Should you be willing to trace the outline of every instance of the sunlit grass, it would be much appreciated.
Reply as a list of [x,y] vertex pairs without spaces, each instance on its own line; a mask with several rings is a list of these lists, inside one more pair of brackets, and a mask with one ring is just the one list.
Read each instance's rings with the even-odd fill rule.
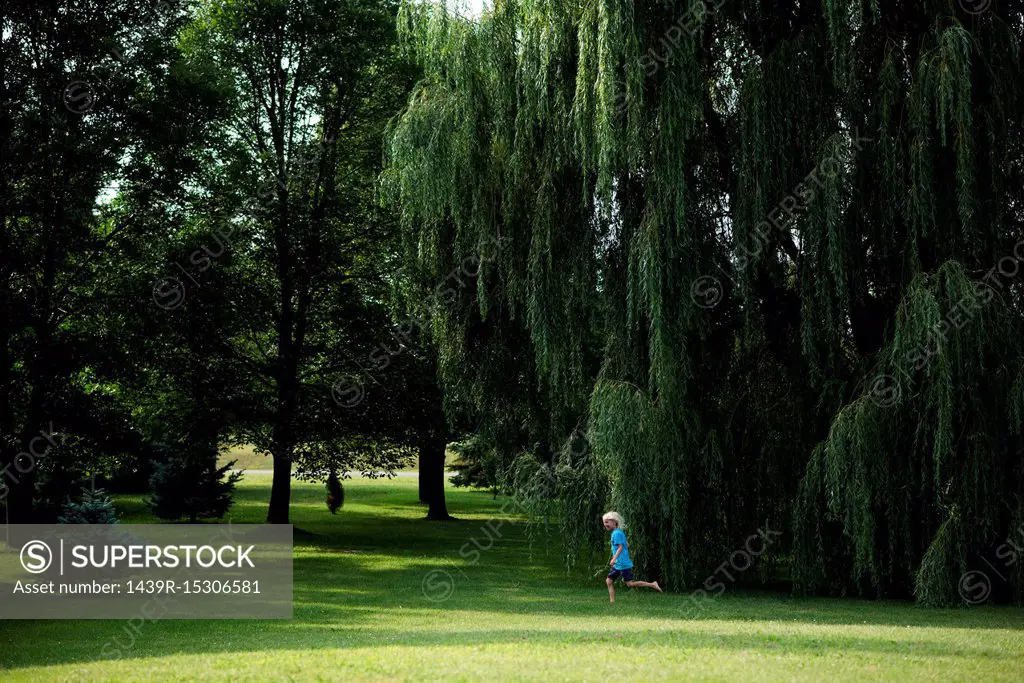
[[[273,469],[273,462],[270,456],[256,453],[252,445],[236,445],[227,448],[219,454],[218,463],[221,467],[231,461],[235,461],[235,469],[268,471]],[[418,467],[416,458],[412,458],[394,470],[405,472],[417,471]]]
[[[296,537],[294,618],[290,621],[167,621],[143,623],[135,634],[126,621],[30,621],[1,623],[3,680],[591,680],[1015,680],[1020,680],[1024,661],[1024,611],[1006,608],[931,610],[905,603],[793,598],[778,594],[727,593],[697,612],[686,596],[622,591],[615,607],[609,606],[602,579],[566,576],[555,546],[545,556],[543,540],[526,538],[521,525],[506,517],[490,541],[485,526],[502,504],[486,492],[450,490],[449,507],[461,520],[450,523],[425,522],[414,479],[347,482],[345,508],[334,517],[326,509],[322,485],[295,484],[292,521],[306,533]],[[247,474],[231,512],[232,521],[256,523],[264,520],[270,477]],[[122,496],[117,499],[125,522],[151,521],[140,497]]]

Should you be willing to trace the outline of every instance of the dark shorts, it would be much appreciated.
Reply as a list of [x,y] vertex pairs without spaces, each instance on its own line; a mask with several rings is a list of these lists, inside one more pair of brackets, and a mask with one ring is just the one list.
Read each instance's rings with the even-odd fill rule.
[[608,578],[612,579],[613,581],[620,577],[625,581],[633,581],[633,572],[632,567],[628,569],[611,569],[608,574]]

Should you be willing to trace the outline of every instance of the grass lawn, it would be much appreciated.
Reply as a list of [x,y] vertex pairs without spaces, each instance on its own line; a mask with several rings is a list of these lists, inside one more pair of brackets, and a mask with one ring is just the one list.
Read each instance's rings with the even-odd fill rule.
[[[621,590],[616,605],[610,607],[602,579],[566,578],[555,547],[546,555],[539,541],[532,552],[521,526],[504,516],[499,538],[473,562],[471,538],[485,549],[491,543],[483,528],[502,504],[485,492],[449,491],[449,508],[461,521],[443,524],[422,521],[423,508],[415,503],[416,479],[346,482],[346,507],[335,517],[326,510],[322,486],[295,483],[292,521],[313,535],[296,538],[294,619],[290,621],[161,621],[144,623],[135,635],[124,621],[0,621],[0,677],[5,681],[177,680],[584,680],[588,681],[705,680],[874,680],[1013,681],[1024,679],[1024,610],[986,607],[950,610],[925,609],[907,603],[793,598],[774,594],[742,594],[731,588],[698,615],[685,595]],[[249,474],[243,483],[231,515],[236,522],[262,522],[271,478]],[[150,521],[140,498],[119,498],[125,522]]]

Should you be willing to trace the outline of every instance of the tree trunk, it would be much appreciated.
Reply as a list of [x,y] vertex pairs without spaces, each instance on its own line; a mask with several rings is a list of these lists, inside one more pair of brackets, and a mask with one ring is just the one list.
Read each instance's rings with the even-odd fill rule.
[[8,472],[10,491],[7,501],[9,509],[8,522],[13,524],[46,523],[56,523],[55,513],[60,507],[61,499],[54,501],[55,507],[51,512],[54,517],[41,519],[36,504],[36,482],[38,478],[39,459],[31,452],[33,440],[45,432],[48,396],[46,392],[53,379],[47,374],[51,334],[50,325],[40,325],[35,328],[40,339],[37,343],[33,361],[28,372],[28,384],[31,388],[23,430],[15,444],[15,451],[11,461],[12,466]]
[[[48,393],[54,382],[52,356],[54,329],[53,320],[56,312],[51,310],[51,292],[54,286],[56,266],[56,248],[48,238],[44,249],[42,283],[38,290],[38,309],[30,324],[35,336],[35,341],[28,367],[26,383],[29,388],[29,395],[23,427],[10,458],[11,467],[6,475],[11,488],[7,499],[8,509],[8,522],[14,524],[56,522],[56,519],[41,519],[35,504],[35,483],[38,477],[38,462],[31,450],[32,440],[39,436],[48,422],[47,417],[53,411]],[[54,501],[57,510],[61,500]]]
[[419,503],[428,505],[430,497],[428,491],[427,479],[428,479],[424,464],[425,460],[423,454],[423,449],[421,446],[418,461],[418,468],[419,472],[418,481],[418,489]]
[[289,522],[293,444],[291,432],[291,417],[290,404],[287,399],[279,405],[275,420],[273,436],[270,448],[273,462],[273,476],[271,494],[268,509],[267,524],[288,524]]
[[291,461],[290,454],[274,449],[272,453],[273,463],[273,480],[267,518],[267,524],[289,524]]
[[[38,522],[34,515],[33,502],[34,478],[32,473],[19,473],[14,466],[16,455],[2,464],[11,466],[4,475],[4,483],[9,487],[5,502],[8,509],[8,516],[6,521],[11,524],[29,524]],[[0,486],[0,493],[4,488]]]
[[449,515],[446,506],[444,486],[445,482],[445,449],[447,444],[444,439],[434,438],[425,438],[420,441],[419,450],[420,483],[419,484],[421,501],[428,505],[427,520],[450,520],[454,518]]
[[[280,308],[276,323],[278,350],[275,372],[277,402],[270,450],[273,460],[273,479],[267,519],[270,524],[289,524],[291,461],[294,448],[293,418],[296,410],[298,387],[298,361],[301,348],[301,333],[296,334],[296,313],[294,302],[296,283],[295,260],[290,235],[290,196],[288,186],[287,161],[284,134],[284,108],[276,113],[279,119],[271,117],[270,128],[277,169],[277,203],[274,221],[274,242],[276,249],[275,267],[280,286],[279,302]],[[261,137],[264,131],[255,129],[256,137]]]

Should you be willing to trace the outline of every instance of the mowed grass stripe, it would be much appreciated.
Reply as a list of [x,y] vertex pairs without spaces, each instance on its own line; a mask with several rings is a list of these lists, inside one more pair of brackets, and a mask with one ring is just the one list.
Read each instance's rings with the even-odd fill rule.
[[[1024,672],[1024,611],[1012,608],[926,609],[902,602],[795,598],[773,593],[742,593],[732,588],[699,611],[685,595],[622,590],[615,606],[608,605],[602,578],[566,575],[556,542],[527,537],[524,520],[499,512],[506,501],[483,491],[450,490],[448,507],[461,520],[450,523],[425,522],[414,479],[346,481],[346,506],[334,517],[326,509],[322,485],[295,483],[292,521],[306,533],[295,537],[295,618],[290,621],[164,621],[141,624],[136,635],[124,621],[1,622],[3,680],[122,680],[126,681],[243,680],[610,680],[1020,680]],[[260,523],[265,516],[270,476],[249,474],[240,487],[231,515],[235,523]],[[441,569],[450,576],[453,590],[444,601],[430,601],[424,590],[424,576]],[[141,496],[121,496],[117,501],[125,522],[152,522]],[[483,530],[490,519],[498,519],[500,536]]]

